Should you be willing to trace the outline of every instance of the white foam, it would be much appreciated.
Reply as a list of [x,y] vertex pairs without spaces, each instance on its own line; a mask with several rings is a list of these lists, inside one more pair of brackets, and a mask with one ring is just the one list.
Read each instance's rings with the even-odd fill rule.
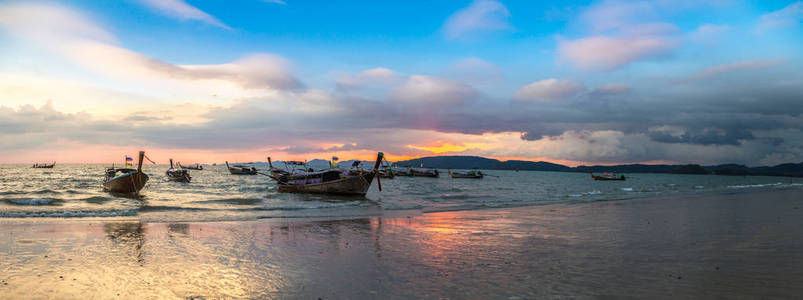
[[633,191],[633,188],[631,187],[627,187],[629,188],[623,188],[620,190],[625,191],[629,191],[627,192]]
[[8,199],[5,199],[5,201],[20,205],[43,205],[52,203],[55,199],[47,198],[12,198]]
[[0,217],[5,218],[17,218],[40,217],[70,218],[83,217],[107,217],[130,216],[137,214],[137,209],[130,209],[128,210],[118,210],[96,211],[48,211],[26,212],[16,212],[12,211],[4,212],[0,212]]
[[730,185],[726,187],[729,188],[740,189],[747,188],[759,188],[764,187],[779,186],[783,184],[781,182],[777,182],[775,183],[761,184],[741,185]]

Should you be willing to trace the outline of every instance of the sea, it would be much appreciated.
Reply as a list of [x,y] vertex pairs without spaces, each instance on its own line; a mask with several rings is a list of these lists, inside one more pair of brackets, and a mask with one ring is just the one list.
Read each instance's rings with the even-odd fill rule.
[[[191,170],[192,181],[188,183],[169,182],[165,175],[167,165],[145,165],[144,172],[152,176],[138,197],[114,195],[104,191],[102,185],[106,165],[94,164],[58,164],[54,169],[34,169],[28,165],[0,164],[0,218],[96,218],[162,222],[236,221],[275,218],[352,217],[398,214],[487,209],[492,208],[582,203],[679,195],[691,195],[713,193],[740,193],[758,190],[803,189],[803,178],[661,174],[625,174],[627,181],[594,181],[586,173],[484,170],[486,177],[482,179],[453,179],[442,169],[440,178],[402,177],[381,179],[382,191],[375,180],[366,197],[353,197],[278,193],[275,183],[269,177],[261,175],[247,176],[230,175],[225,166],[205,166],[205,170]],[[267,167],[256,165],[263,170]]]

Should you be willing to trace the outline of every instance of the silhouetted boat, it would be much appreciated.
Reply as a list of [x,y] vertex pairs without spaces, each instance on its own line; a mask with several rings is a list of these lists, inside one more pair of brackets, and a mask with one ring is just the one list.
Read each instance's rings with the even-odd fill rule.
[[228,162],[226,160],[226,165],[228,169],[232,175],[255,175],[257,174],[257,170],[255,167],[251,166],[239,165],[235,165],[229,166]]
[[452,178],[471,178],[480,179],[484,177],[484,175],[481,171],[475,170],[468,170],[462,171],[464,170],[452,171],[450,169],[449,173]]
[[55,161],[51,164],[43,163],[44,164],[37,163],[32,166],[32,168],[53,168],[55,166],[56,162]]
[[393,170],[394,176],[405,177],[413,177],[412,168],[407,167],[409,168],[393,168]]
[[381,178],[387,178],[391,179],[395,177],[395,173],[392,168],[388,165],[387,164],[385,165],[380,166],[378,173]]
[[165,173],[170,181],[180,182],[184,182],[188,183],[191,181],[191,177],[189,174],[188,170],[183,168],[179,163],[179,168],[174,168],[172,159],[170,159],[170,168]]
[[412,168],[411,171],[412,176],[417,177],[439,177],[439,173],[437,169],[416,168]]
[[[287,173],[271,172],[269,176],[277,182],[278,192],[297,193],[330,194],[351,195],[365,196],[365,195],[378,171],[379,166],[384,155],[379,151],[375,165],[371,171],[365,171],[357,169],[347,170],[335,169],[331,169],[315,172],[305,172]],[[381,183],[378,178],[379,189],[381,192]]]
[[[117,193],[138,193],[145,185],[149,178],[149,176],[142,172],[142,165],[145,152],[140,150],[137,169],[125,168],[109,168],[106,170],[105,179],[103,184],[104,190]],[[123,173],[120,175],[116,175],[119,173]]]
[[603,173],[603,174],[599,176],[592,173],[589,173],[592,179],[600,181],[614,181],[618,180],[622,181],[627,179],[626,178],[623,174],[617,177],[615,174],[607,173]]
[[188,165],[184,165],[179,162],[178,165],[181,168],[191,170],[203,170],[203,166],[198,164],[197,163]]

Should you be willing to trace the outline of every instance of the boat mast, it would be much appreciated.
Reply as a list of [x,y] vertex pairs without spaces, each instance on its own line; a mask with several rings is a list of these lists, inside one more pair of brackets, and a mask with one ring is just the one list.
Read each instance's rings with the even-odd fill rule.
[[137,173],[141,173],[142,166],[145,153],[144,151],[140,151],[139,153],[138,162]]

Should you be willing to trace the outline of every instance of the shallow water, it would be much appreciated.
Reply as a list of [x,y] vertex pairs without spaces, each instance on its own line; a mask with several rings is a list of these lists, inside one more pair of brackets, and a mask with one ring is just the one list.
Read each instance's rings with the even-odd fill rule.
[[0,218],[42,217],[53,218],[98,217],[163,222],[190,221],[229,221],[268,218],[376,216],[398,211],[427,212],[568,203],[578,203],[662,196],[725,192],[738,193],[749,190],[771,190],[803,187],[803,179],[795,178],[657,174],[627,174],[629,180],[608,182],[593,181],[585,173],[542,172],[484,171],[490,175],[482,179],[453,179],[444,174],[441,178],[418,178],[400,177],[382,180],[383,191],[379,192],[375,182],[364,199],[350,197],[277,193],[275,183],[265,176],[236,176],[228,174],[225,166],[207,166],[207,170],[191,171],[192,183],[168,182],[164,174],[167,165],[146,165],[143,170],[152,177],[138,199],[116,196],[101,190],[105,165],[58,165],[53,169],[33,169],[26,165],[0,165]]
[[403,217],[370,216],[366,217],[298,219],[270,219],[230,222],[154,222],[71,219],[0,219],[0,298],[151,299],[234,299],[554,299],[616,299],[627,298],[668,299],[797,299],[803,292],[803,198],[800,190],[660,198],[633,201],[601,202],[585,205],[560,205],[434,213]]

